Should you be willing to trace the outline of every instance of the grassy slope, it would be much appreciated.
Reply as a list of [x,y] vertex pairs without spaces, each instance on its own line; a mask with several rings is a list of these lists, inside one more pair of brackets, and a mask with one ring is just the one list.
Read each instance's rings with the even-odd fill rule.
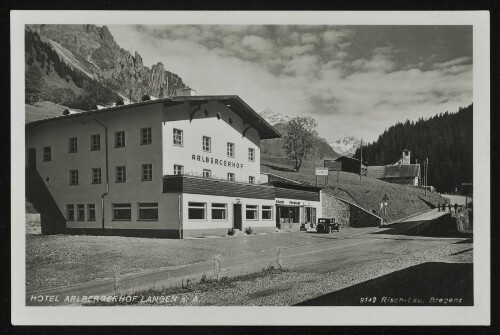
[[[25,104],[25,111],[26,115],[25,124],[33,121],[38,120],[59,116],[61,116],[63,111],[70,108],[62,105],[56,104],[52,102],[48,101],[44,101],[42,102],[38,102],[33,105]],[[71,108],[71,110],[80,111],[81,113],[81,110]]]
[[[363,177],[360,182],[359,175],[345,172],[339,172],[339,182],[337,182],[337,172],[330,172],[328,178],[328,183],[325,191],[328,193],[356,204],[369,211],[374,211],[378,214],[381,200],[386,192],[389,198],[387,212],[387,219],[389,222],[430,208],[430,203],[435,205],[443,200],[439,194],[427,192],[425,197],[424,190],[409,186],[400,185],[389,183],[375,179]],[[270,172],[291,179],[310,183],[314,185],[316,180],[314,168],[314,164],[306,163],[302,169],[298,172],[292,172],[276,171],[263,166],[261,168],[262,172]],[[326,177],[322,176],[318,176],[318,185],[325,187]],[[264,163],[272,158],[264,155],[261,159]]]

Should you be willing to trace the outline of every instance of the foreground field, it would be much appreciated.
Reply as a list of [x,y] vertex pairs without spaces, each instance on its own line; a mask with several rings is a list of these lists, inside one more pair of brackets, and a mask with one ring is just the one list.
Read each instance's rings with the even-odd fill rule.
[[[135,293],[139,298],[131,304],[144,305],[208,305],[231,306],[247,305],[254,306],[285,306],[299,304],[314,306],[321,305],[339,306],[396,305],[407,306],[411,305],[434,306],[454,305],[469,306],[473,304],[472,275],[472,239],[464,241],[398,255],[388,258],[353,264],[348,264],[335,271],[323,273],[304,271],[300,267],[283,270],[272,269],[253,274],[240,276],[219,281],[206,281],[182,288],[152,289]],[[370,301],[361,300],[370,297]]]
[[[279,247],[289,247],[321,243],[326,240],[303,233],[281,233],[275,234],[184,240],[144,238],[109,236],[77,236],[63,235],[41,236],[26,236],[26,273],[27,279],[26,286],[27,292],[49,289],[104,278],[112,278],[116,272],[121,275],[179,265],[211,260],[217,254],[225,258],[244,254],[248,254],[270,250],[275,250]],[[346,228],[337,233],[330,235],[330,238],[344,238],[367,231],[374,228]]]

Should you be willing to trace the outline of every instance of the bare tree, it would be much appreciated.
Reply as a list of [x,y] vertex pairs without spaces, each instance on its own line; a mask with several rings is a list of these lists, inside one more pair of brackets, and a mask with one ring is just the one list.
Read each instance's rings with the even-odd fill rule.
[[300,170],[303,160],[310,157],[314,156],[315,152],[315,143],[319,135],[315,129],[318,123],[311,117],[297,116],[289,121],[286,126],[286,134],[284,137],[284,143],[283,147],[285,150],[287,157],[294,162],[296,171]]

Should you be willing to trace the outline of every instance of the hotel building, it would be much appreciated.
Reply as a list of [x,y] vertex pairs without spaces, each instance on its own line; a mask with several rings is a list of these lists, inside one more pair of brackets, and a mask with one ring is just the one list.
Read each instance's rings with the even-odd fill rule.
[[186,95],[166,98],[66,115],[31,122],[26,125],[26,170],[27,198],[37,204],[42,216],[42,233],[73,233],[146,236],[182,238],[190,236],[226,235],[231,228],[243,231],[250,226],[254,232],[273,232],[285,226],[315,221],[321,214],[321,192],[320,188],[275,178],[260,173],[260,140],[278,138],[280,134],[238,96],[194,96],[189,90]]

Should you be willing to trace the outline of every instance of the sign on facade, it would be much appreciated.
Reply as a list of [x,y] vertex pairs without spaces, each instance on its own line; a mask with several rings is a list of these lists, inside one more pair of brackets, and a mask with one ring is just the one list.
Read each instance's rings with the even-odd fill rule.
[[317,176],[321,175],[326,176],[328,176],[328,168],[322,167],[317,167],[315,170],[315,175]]

